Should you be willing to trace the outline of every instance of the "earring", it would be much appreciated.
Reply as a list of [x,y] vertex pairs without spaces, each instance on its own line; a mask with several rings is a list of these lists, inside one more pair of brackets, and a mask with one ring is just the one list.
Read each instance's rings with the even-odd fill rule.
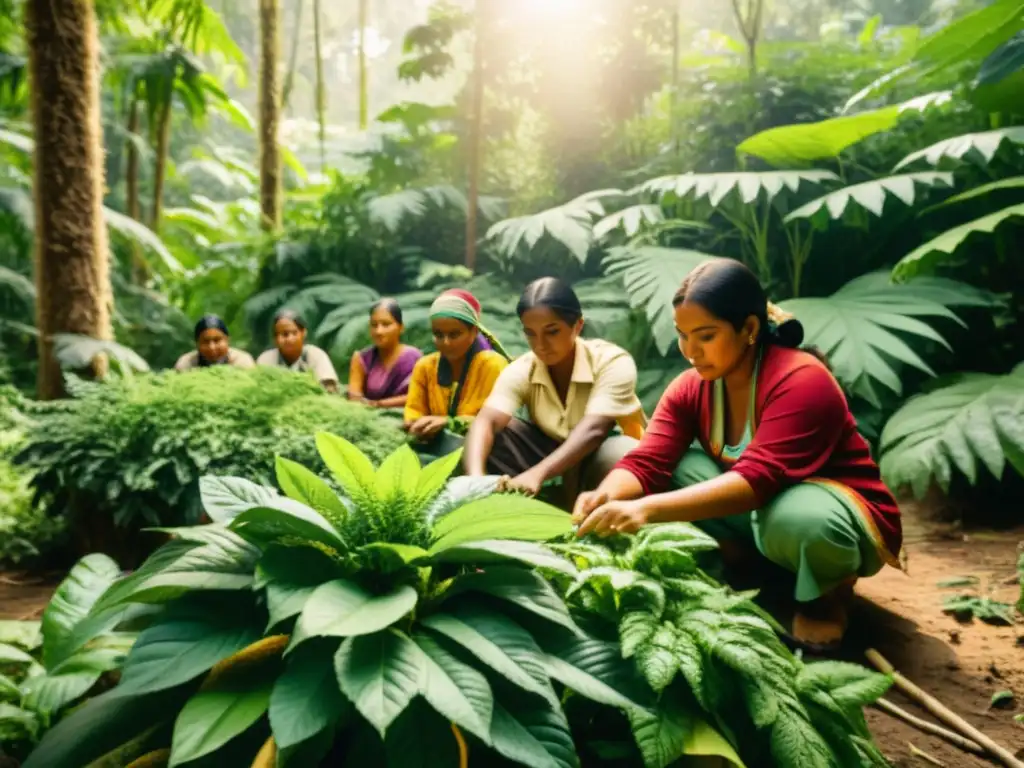
[[755,344],[755,336],[751,335],[748,340],[748,344],[752,346],[753,345]]

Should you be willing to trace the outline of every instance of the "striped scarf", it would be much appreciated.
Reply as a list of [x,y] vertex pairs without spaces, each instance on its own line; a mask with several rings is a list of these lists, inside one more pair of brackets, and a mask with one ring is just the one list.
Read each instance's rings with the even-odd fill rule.
[[506,360],[510,359],[506,351],[494,335],[481,324],[481,306],[478,300],[468,291],[457,289],[452,289],[444,292],[434,301],[430,309],[430,318],[449,318],[461,321],[476,328],[487,340],[496,352],[503,356]]

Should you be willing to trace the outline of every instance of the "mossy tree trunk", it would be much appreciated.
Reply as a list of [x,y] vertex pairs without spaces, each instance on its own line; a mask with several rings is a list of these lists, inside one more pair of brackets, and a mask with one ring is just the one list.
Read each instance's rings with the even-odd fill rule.
[[152,127],[155,150],[153,182],[153,194],[150,223],[150,228],[155,232],[159,231],[162,217],[163,205],[163,194],[166,176],[166,170],[169,152],[173,97],[173,79],[167,86],[168,91],[161,102],[157,115],[156,125]]
[[263,228],[272,231],[278,230],[281,222],[281,179],[282,171],[278,135],[280,115],[280,96],[277,67],[279,44],[279,0],[259,0],[260,25],[259,110],[260,145],[259,152],[260,182],[260,199]]
[[[80,334],[99,339],[112,339],[111,315],[112,295],[110,284],[107,232],[103,216],[103,155],[100,123],[98,39],[92,0],[26,0],[25,15],[34,133],[35,269],[37,292],[37,326],[40,331],[38,392],[41,399],[56,399],[64,394],[63,379],[54,352],[53,335],[64,333]],[[97,358],[94,373],[100,374],[105,361]]]

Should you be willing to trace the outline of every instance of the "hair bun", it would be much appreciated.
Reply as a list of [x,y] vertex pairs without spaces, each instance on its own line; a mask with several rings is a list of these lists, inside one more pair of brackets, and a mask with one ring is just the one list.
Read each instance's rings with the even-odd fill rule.
[[799,348],[804,339],[804,329],[802,324],[793,317],[779,325],[772,324],[769,329],[769,333],[775,343],[782,347],[793,348]]

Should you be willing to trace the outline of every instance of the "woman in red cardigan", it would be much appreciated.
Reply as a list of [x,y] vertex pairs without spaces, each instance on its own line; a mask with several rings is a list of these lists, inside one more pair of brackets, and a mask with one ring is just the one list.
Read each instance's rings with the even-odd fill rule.
[[751,544],[766,558],[796,574],[794,638],[816,648],[838,644],[846,628],[846,605],[857,577],[875,575],[886,563],[897,566],[902,536],[899,510],[856,426],[843,392],[825,364],[811,354],[797,349],[803,338],[802,326],[770,304],[754,273],[738,261],[717,258],[699,266],[686,279],[672,302],[681,351],[692,365],[666,389],[644,437],[595,491],[580,495],[573,512],[579,535],[631,533],[648,523],[694,521],[724,544],[723,555],[735,554]]

